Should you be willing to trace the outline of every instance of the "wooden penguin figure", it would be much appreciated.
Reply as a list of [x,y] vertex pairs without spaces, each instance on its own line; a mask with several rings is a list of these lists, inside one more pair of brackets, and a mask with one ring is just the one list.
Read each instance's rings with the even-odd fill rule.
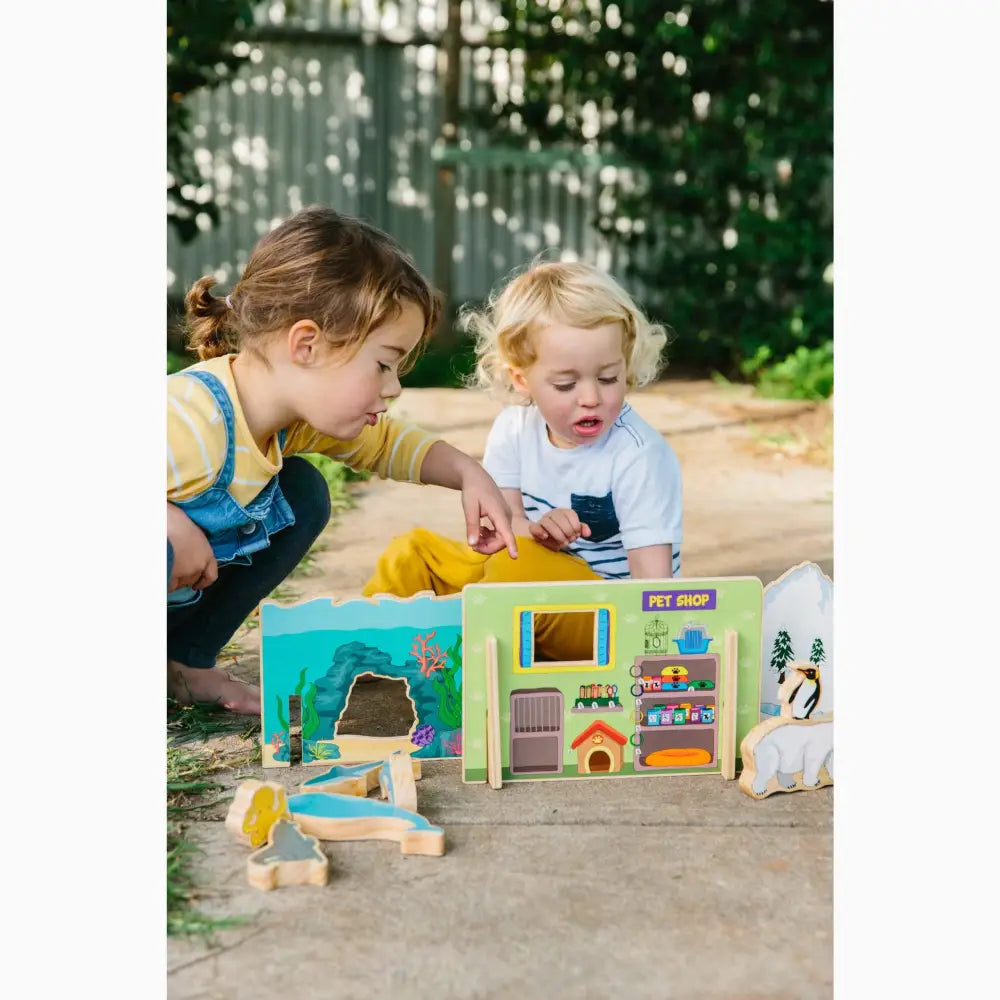
[[792,707],[792,717],[796,719],[808,719],[819,702],[821,692],[820,671],[816,665],[808,661],[793,661],[786,665],[786,670],[790,672],[785,682],[791,688],[786,700]]

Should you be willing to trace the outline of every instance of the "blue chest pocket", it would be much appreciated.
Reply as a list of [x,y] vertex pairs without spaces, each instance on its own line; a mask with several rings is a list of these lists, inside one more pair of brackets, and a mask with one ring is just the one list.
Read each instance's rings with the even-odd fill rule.
[[620,531],[612,500],[611,492],[601,497],[571,494],[571,507],[581,520],[589,526],[591,532],[589,542],[602,542],[617,535]]

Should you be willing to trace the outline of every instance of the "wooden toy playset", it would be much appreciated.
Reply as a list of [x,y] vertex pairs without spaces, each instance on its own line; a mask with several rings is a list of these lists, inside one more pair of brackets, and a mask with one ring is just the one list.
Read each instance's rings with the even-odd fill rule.
[[[384,760],[350,767],[334,766],[328,773],[302,782],[300,793],[289,796],[281,784],[250,779],[239,784],[225,822],[226,829],[239,841],[257,849],[247,858],[248,883],[263,890],[298,884],[326,885],[329,875],[329,861],[317,841],[372,840],[398,841],[402,854],[444,855],[444,830],[429,823],[417,810],[416,780],[420,775],[420,765],[400,750]],[[367,792],[377,786],[384,801],[367,798]]]
[[[703,580],[679,579],[634,581],[472,585],[463,590],[463,641],[469,657],[486,661],[486,671],[467,671],[464,683],[463,777],[466,782],[564,778],[716,772],[734,778],[736,745],[758,720],[762,584],[754,577]],[[540,648],[539,637],[551,615],[579,615],[592,624],[590,650],[574,649],[574,660]]]
[[[419,776],[419,758],[462,757],[463,780],[500,787],[504,781],[714,773],[735,779],[738,749],[748,776],[740,785],[751,797],[832,784],[832,582],[813,563],[803,563],[764,588],[756,577],[474,585],[451,597],[375,598],[336,603],[323,598],[288,607],[266,601],[260,610],[263,767],[290,766],[290,701],[300,698],[303,765],[338,764],[303,783],[289,816],[305,837],[352,829],[350,808],[330,806],[329,800],[364,797],[378,785],[392,801],[380,804],[415,814],[415,804],[389,791],[408,765],[411,780]],[[364,673],[403,680],[415,715],[409,732],[399,737],[343,735],[336,730],[358,677]],[[547,648],[541,638],[557,616],[572,616],[587,645],[570,653]],[[432,827],[410,821],[378,826],[417,851],[433,842]],[[272,847],[283,848],[295,838],[282,826]],[[297,861],[312,859],[307,844],[296,842]],[[380,764],[396,751],[401,752],[393,769]],[[821,736],[828,749],[815,769]],[[808,646],[809,661],[792,656]],[[475,669],[463,672],[465,656]]]
[[[764,798],[774,793],[817,789],[833,783],[833,636],[832,631],[833,583],[814,563],[804,563],[788,570],[764,589],[763,610],[762,721],[742,738],[740,750],[743,768],[738,784],[752,799]],[[809,650],[808,659],[794,659],[796,649]]]
[[[286,607],[266,600],[261,607],[262,766],[285,767],[291,766],[290,699],[298,697],[301,710],[301,763],[320,766],[335,761],[346,763],[380,760],[399,749],[420,758],[454,757],[461,755],[461,695],[462,677],[461,596],[443,597],[421,595],[408,599],[358,599],[339,604],[324,598]],[[401,737],[379,737],[338,734],[337,728],[358,677],[367,674],[403,681],[414,712],[410,731]]]

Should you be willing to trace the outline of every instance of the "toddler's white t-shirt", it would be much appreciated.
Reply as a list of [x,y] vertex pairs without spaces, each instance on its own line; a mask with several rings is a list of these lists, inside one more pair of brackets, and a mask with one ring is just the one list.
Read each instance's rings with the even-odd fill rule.
[[629,578],[626,550],[658,544],[673,545],[673,576],[680,576],[682,529],[682,487],[680,465],[668,442],[626,403],[613,425],[598,441],[568,449],[557,448],[549,441],[545,423],[536,405],[506,407],[496,418],[487,439],[483,464],[500,488],[520,489],[527,519],[538,522],[550,509],[573,509],[590,528],[590,538],[580,538],[564,550],[585,560],[596,574],[609,579]]

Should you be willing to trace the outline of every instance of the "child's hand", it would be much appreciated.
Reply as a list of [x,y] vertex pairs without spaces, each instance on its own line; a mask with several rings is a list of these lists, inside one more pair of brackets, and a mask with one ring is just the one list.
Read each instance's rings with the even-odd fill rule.
[[544,515],[539,522],[529,521],[529,529],[533,538],[544,546],[557,552],[580,537],[588,538],[591,533],[588,525],[580,521],[576,512],[570,509],[556,509]]
[[168,593],[187,586],[197,590],[202,590],[214,583],[218,575],[217,563],[212,549],[203,531],[177,506],[168,502],[167,523],[167,535],[173,549],[173,565],[168,587]]
[[483,555],[491,555],[505,548],[512,558],[517,558],[517,547],[511,523],[510,507],[493,480],[478,463],[470,462],[462,474],[462,502],[466,520],[468,544]]
[[[467,530],[466,536],[470,547],[485,555],[491,555],[506,547],[512,559],[517,557],[517,547],[511,523],[511,510],[496,483],[480,464],[469,456],[443,441],[438,440],[428,449],[421,467],[420,476],[422,482],[461,490]],[[488,518],[488,524],[481,523]]]

